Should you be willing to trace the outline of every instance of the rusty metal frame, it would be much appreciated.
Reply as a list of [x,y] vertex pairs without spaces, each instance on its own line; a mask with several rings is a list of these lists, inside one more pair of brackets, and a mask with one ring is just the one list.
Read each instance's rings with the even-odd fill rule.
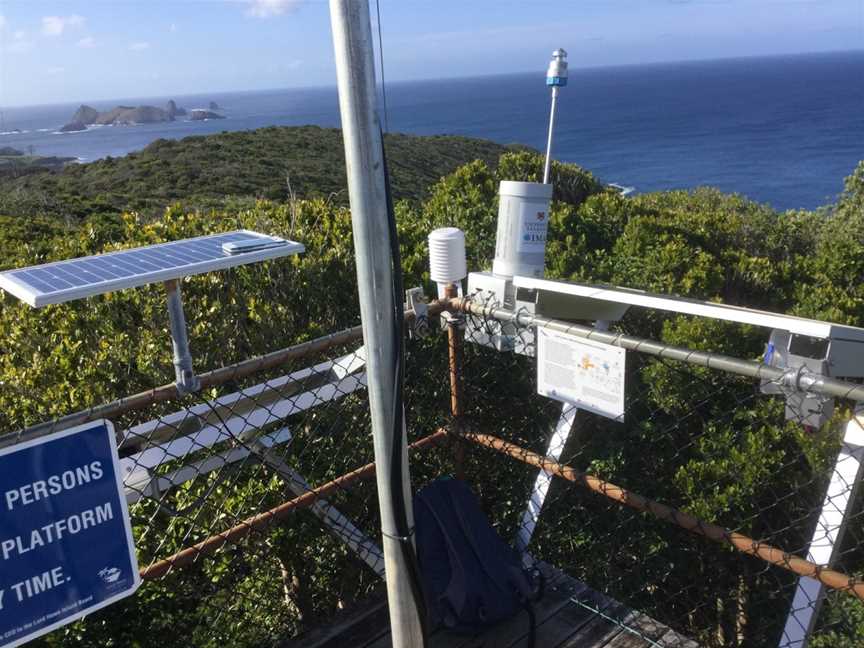
[[[266,511],[247,518],[233,527],[186,548],[139,571],[142,580],[152,580],[160,578],[173,570],[191,565],[201,556],[213,554],[226,544],[238,542],[255,531],[260,531],[283,519],[295,511],[305,509],[340,489],[347,488],[374,475],[376,471],[375,463],[369,463]],[[409,450],[422,450],[441,444],[445,439],[447,434],[446,430],[441,429],[409,445]]]
[[579,485],[603,497],[670,523],[690,532],[731,547],[742,553],[757,557],[766,562],[804,577],[812,578],[833,589],[845,592],[864,601],[864,580],[824,567],[742,534],[705,521],[673,508],[548,458],[494,436],[486,434],[463,432],[462,438],[475,444],[514,458],[528,465],[540,468],[548,473]]
[[[459,313],[453,315],[447,320],[448,336],[449,374],[450,390],[451,431],[455,434],[451,435],[454,469],[455,476],[459,479],[465,480],[465,442],[459,437],[462,429],[464,412],[464,383],[462,371],[464,351],[463,327],[464,319]],[[445,292],[447,298],[452,299],[458,297],[458,289],[455,284],[451,284],[446,287]]]

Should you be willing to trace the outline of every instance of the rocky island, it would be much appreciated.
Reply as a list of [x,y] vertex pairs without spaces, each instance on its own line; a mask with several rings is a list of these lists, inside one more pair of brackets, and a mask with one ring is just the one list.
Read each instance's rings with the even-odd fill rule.
[[33,155],[32,150],[28,155],[23,151],[11,147],[5,146],[0,148],[0,177],[16,177],[44,170],[59,170],[68,164],[78,161],[73,157],[45,156]]
[[175,100],[169,100],[166,106],[166,111],[170,117],[185,116],[187,113],[186,109],[178,107],[174,101]]
[[224,119],[224,116],[216,113],[211,110],[199,109],[192,109],[190,113],[189,119],[193,121],[201,121],[211,119]]
[[[86,130],[89,125],[130,125],[174,121],[176,117],[188,115],[186,109],[177,106],[174,100],[169,100],[164,108],[146,105],[137,106],[128,106],[120,105],[108,111],[100,112],[88,105],[81,105],[73,115],[69,122],[60,128],[60,132],[73,132]],[[189,120],[221,119],[225,117],[214,112],[210,110],[192,110],[189,114]],[[216,104],[210,102],[211,107]]]

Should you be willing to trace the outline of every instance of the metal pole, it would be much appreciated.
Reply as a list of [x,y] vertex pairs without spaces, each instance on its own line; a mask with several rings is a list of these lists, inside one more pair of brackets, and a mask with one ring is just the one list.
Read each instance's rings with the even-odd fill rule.
[[557,103],[559,88],[558,86],[552,86],[552,92],[551,107],[547,141],[545,162],[544,167],[543,184],[549,184],[550,180],[551,162],[552,145]]
[[[383,148],[378,112],[370,15],[367,0],[329,0],[337,73],[341,120],[344,141],[363,334],[367,353],[368,388],[372,423],[379,505],[380,509],[392,642],[394,648],[413,648],[424,645],[419,599],[411,585],[411,571],[397,522],[401,513],[395,507],[392,479],[394,466],[391,461],[395,412],[396,338],[391,251],[384,171]],[[403,426],[401,444],[402,491],[409,526],[413,525],[406,434]]]
[[[526,567],[530,565],[532,558],[526,553],[540,516],[552,479],[553,475],[547,471],[541,470],[536,477],[533,489],[527,502],[515,543],[516,550],[523,554],[523,561]],[[570,403],[563,403],[561,414],[549,442],[545,455],[549,459],[558,461],[575,427],[578,408]],[[594,325],[597,330],[606,331],[609,327],[609,320],[596,320]]]
[[187,394],[198,390],[200,384],[194,374],[188,339],[180,287],[178,280],[174,279],[164,282],[167,295],[167,303],[173,350],[173,362],[175,369],[175,382],[177,391],[181,394]]
[[[835,561],[854,510],[857,492],[864,476],[864,408],[859,407],[847,424],[841,448],[839,452],[807,554],[807,559],[814,563],[830,567]],[[800,577],[779,645],[785,648],[806,648],[815,629],[825,594],[824,584],[811,578]]]
[[[515,548],[523,557],[523,561],[526,566],[530,565],[532,558],[526,554],[542,510],[553,476],[551,472],[540,470],[536,478],[519,526],[515,542]],[[575,424],[575,418],[579,408],[568,403],[563,403],[561,414],[549,442],[545,455],[549,459],[555,461],[559,460]]]

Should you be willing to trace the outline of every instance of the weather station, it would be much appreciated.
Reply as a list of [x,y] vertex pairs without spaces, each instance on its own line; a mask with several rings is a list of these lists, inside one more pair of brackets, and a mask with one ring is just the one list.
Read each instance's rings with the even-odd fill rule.
[[[553,94],[542,183],[502,181],[499,187],[499,204],[495,251],[491,271],[468,272],[465,298],[451,302],[465,312],[476,316],[465,318],[465,342],[535,358],[537,395],[560,402],[560,417],[550,433],[545,460],[558,461],[578,424],[576,414],[581,411],[623,424],[627,415],[627,354],[633,351],[758,379],[762,394],[782,396],[785,401],[785,418],[810,432],[821,429],[833,418],[835,398],[847,399],[862,389],[850,382],[864,378],[864,329],[856,327],[707,301],[664,295],[623,287],[584,284],[545,278],[546,235],[553,193],[550,175],[555,121],[560,88],[567,84],[566,52],[556,49],[546,77]],[[714,353],[674,347],[608,330],[613,323],[620,321],[631,308],[722,321],[766,330],[765,354],[759,360],[745,360]],[[860,423],[854,415],[844,430],[842,443],[809,547],[808,560],[831,566],[853,510],[854,486],[861,481],[864,468]],[[825,585],[812,577],[801,577],[784,631],[799,647],[814,625],[818,606],[808,606],[809,601],[822,601]],[[515,545],[522,552],[529,547],[554,475],[542,467],[537,473],[531,494],[525,503]],[[465,265],[464,244],[448,248],[435,242],[430,238],[430,261],[433,268],[459,268],[462,272],[436,273],[452,282],[460,294]],[[461,238],[451,227],[447,238]]]

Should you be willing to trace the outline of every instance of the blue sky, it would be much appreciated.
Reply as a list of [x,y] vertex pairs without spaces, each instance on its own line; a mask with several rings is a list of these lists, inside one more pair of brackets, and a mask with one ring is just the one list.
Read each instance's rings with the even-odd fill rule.
[[[334,84],[335,78],[327,1],[323,0],[0,0],[0,106],[22,105],[137,97]],[[381,0],[387,81],[539,70],[543,71],[552,50],[560,45],[570,52],[571,67],[857,49],[864,48],[864,0],[472,0]]]

